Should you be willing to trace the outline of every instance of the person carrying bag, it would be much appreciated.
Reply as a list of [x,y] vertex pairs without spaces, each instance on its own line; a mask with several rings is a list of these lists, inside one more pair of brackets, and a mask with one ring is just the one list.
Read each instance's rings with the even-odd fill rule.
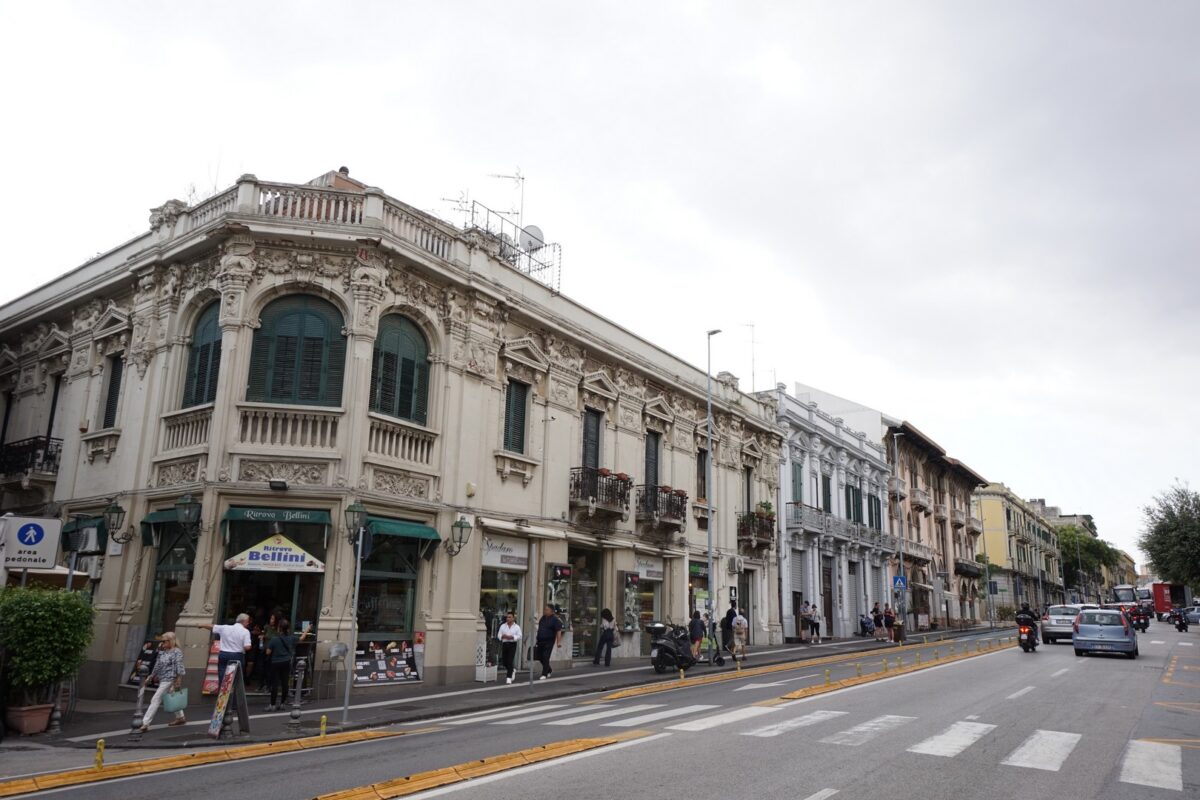
[[160,649],[153,670],[143,683],[157,683],[157,688],[143,717],[140,732],[145,734],[161,704],[167,711],[175,713],[175,719],[168,725],[177,727],[186,723],[184,711],[187,704],[187,692],[182,686],[182,680],[185,674],[182,652],[177,645],[175,632],[163,633]]

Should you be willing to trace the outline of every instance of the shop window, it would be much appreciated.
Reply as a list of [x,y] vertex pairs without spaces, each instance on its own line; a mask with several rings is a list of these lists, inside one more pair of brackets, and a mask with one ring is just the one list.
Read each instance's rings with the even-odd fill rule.
[[529,388],[528,384],[510,379],[507,386],[505,402],[504,437],[504,450],[522,455],[525,451],[526,423],[526,410]]
[[221,356],[221,332],[218,324],[219,302],[213,302],[200,315],[194,328],[188,362],[182,407],[186,408],[215,401]]
[[147,631],[148,636],[158,636],[165,632],[173,631],[190,594],[195,556],[195,547],[191,539],[178,523],[155,524],[158,546]]
[[373,548],[370,555],[363,563],[359,594],[358,613],[359,639],[411,639],[419,560],[419,540],[401,536],[376,535],[373,539]]
[[292,295],[272,302],[262,311],[260,328],[255,331],[248,380],[247,401],[326,406],[336,406],[341,404],[346,345],[342,315],[331,303],[310,295]]
[[370,409],[383,414],[425,425],[427,420],[429,377],[429,348],[424,335],[412,321],[400,315],[387,315],[381,320],[373,354],[371,385]]
[[102,429],[108,429],[116,427],[124,363],[123,354],[117,354],[108,358],[107,375],[107,381],[102,412]]

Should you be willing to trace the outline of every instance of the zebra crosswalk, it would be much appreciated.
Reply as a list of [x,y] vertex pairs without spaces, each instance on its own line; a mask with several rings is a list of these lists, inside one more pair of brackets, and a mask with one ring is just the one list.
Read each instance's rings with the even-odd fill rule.
[[[724,707],[715,704],[621,703],[578,704],[565,702],[540,704],[501,711],[485,711],[445,721],[448,726],[484,725],[491,726],[537,725],[567,727],[592,724],[602,727],[631,729],[661,724],[664,732],[687,734],[719,729],[724,733],[759,738],[773,738],[801,729],[814,729],[816,746],[860,747],[882,737],[895,742],[897,736],[906,738],[905,757],[956,758],[1000,731],[997,725],[973,715],[937,730],[922,729],[920,717],[889,714],[869,715],[833,710],[792,709],[791,704]],[[1183,786],[1183,748],[1174,744],[1138,740],[1130,741],[1121,755],[1117,780],[1127,784],[1182,792]],[[1085,735],[1078,732],[1035,729],[998,761],[997,767],[1058,772],[1068,767]]]

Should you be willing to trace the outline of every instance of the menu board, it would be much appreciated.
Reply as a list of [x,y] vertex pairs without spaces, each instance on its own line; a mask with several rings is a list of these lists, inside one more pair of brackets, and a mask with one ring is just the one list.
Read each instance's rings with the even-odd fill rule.
[[376,685],[420,680],[412,642],[405,640],[384,641],[380,640],[358,642],[355,650],[354,671],[354,685]]

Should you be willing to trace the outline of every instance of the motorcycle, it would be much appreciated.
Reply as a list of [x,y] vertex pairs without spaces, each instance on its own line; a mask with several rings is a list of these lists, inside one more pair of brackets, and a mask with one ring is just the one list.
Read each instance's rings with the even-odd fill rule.
[[658,622],[653,622],[645,628],[651,639],[651,663],[656,673],[662,674],[670,670],[686,670],[697,663],[692,653],[690,639],[687,629],[682,626]]
[[1130,614],[1131,627],[1144,633],[1148,630],[1149,624],[1149,615],[1143,610],[1139,608],[1134,608]]
[[1170,613],[1168,621],[1174,624],[1178,632],[1187,632],[1189,624],[1185,613],[1178,609],[1173,609]]
[[1020,646],[1024,652],[1031,652],[1035,651],[1038,643],[1036,634],[1032,625],[1021,623],[1018,628],[1018,639]]

